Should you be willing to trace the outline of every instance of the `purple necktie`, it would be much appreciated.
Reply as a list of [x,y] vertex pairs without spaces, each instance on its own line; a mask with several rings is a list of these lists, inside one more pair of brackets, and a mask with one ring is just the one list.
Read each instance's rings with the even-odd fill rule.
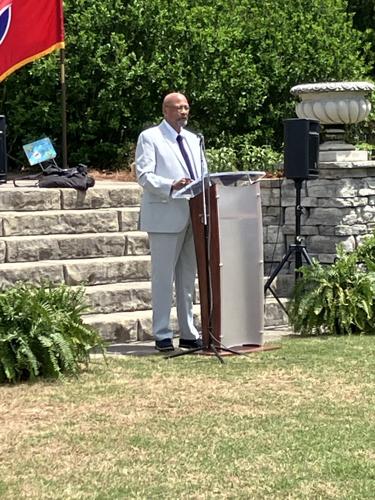
[[183,142],[183,138],[181,135],[177,135],[177,137],[176,139],[178,143],[181,153],[184,159],[188,169],[189,171],[190,177],[193,181],[195,179],[195,175],[194,175],[191,163],[188,155],[184,147]]

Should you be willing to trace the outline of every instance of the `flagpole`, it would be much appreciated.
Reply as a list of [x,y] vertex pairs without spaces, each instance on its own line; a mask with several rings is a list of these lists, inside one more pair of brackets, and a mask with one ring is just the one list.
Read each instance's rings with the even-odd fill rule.
[[66,95],[65,72],[65,49],[61,47],[60,52],[61,74],[61,88],[62,110],[62,151],[63,167],[64,169],[68,168],[67,153],[67,128],[66,105]]

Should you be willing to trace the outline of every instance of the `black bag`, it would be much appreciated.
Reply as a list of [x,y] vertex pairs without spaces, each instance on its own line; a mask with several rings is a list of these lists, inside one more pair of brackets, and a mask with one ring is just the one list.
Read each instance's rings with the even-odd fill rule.
[[[83,164],[80,164],[75,167],[64,169],[61,168],[55,164],[50,164],[40,174],[25,176],[17,179],[17,182],[25,180],[36,180],[35,186],[42,188],[73,188],[78,190],[85,191],[90,187],[94,186],[95,182],[94,178],[87,175],[87,166]],[[16,187],[20,187],[15,180],[13,182]]]

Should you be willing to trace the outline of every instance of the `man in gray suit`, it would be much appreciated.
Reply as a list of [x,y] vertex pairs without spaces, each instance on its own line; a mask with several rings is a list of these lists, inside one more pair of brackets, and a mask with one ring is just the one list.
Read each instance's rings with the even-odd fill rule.
[[173,280],[175,284],[177,313],[180,331],[179,346],[183,348],[196,348],[202,345],[198,332],[193,323],[193,297],[196,272],[196,260],[188,200],[172,198],[173,192],[182,188],[202,175],[202,165],[205,170],[199,137],[185,129],[189,113],[189,104],[185,96],[179,93],[170,93],[164,99],[162,108],[164,119],[161,123],[142,132],[138,139],[136,153],[136,170],[138,182],[143,188],[143,197],[141,207],[140,229],[148,232],[151,250],[152,272],[153,333],[155,340],[155,347],[160,351],[170,351],[174,349],[172,341],[172,332],[169,325],[172,302]]

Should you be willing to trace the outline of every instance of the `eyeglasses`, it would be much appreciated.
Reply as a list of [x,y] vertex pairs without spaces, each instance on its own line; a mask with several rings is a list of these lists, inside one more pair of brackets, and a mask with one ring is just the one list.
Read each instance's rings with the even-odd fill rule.
[[172,107],[177,110],[180,111],[184,110],[188,111],[190,110],[190,106],[188,105],[167,105],[167,107]]

